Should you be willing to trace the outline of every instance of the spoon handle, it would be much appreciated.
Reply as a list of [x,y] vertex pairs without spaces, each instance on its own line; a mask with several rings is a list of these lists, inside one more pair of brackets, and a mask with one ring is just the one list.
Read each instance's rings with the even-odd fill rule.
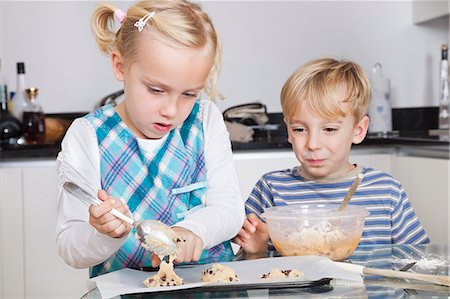
[[[63,186],[64,189],[81,200],[89,205],[93,205],[97,206],[97,205],[101,204],[101,201],[93,196],[89,193],[77,185],[71,182],[65,182]],[[113,208],[108,212],[120,219],[132,225],[134,225],[134,220],[128,217],[114,208]]]
[[343,201],[338,209],[338,211],[340,211],[344,210],[352,196],[353,196],[363,177],[363,174],[359,172],[355,180],[351,186]]

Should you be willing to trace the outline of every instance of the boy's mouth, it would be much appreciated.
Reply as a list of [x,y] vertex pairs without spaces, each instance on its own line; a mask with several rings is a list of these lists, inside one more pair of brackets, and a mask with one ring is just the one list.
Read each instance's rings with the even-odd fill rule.
[[326,159],[307,159],[307,161],[306,159],[307,163],[313,166],[319,166],[323,164],[325,160]]

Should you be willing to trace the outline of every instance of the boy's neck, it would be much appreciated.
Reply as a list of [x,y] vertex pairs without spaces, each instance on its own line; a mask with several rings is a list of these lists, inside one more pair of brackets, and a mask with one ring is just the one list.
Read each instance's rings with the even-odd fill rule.
[[358,164],[351,164],[352,166],[348,171],[341,175],[332,177],[316,178],[314,178],[308,175],[304,170],[302,166],[298,166],[297,169],[298,174],[302,177],[308,180],[314,181],[322,183],[332,183],[341,182],[355,176],[362,171],[362,167],[357,165]]

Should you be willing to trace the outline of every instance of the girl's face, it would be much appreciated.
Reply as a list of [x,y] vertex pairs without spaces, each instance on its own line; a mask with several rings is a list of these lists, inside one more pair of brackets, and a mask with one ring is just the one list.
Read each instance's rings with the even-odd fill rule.
[[125,100],[117,106],[117,111],[121,118],[137,137],[149,139],[159,139],[175,128],[181,125],[189,115],[204,86],[212,64],[212,54],[204,49],[184,48],[175,48],[155,39],[147,39],[140,40],[136,55],[130,65],[125,65],[122,57],[116,53],[112,54],[113,70],[117,79],[124,82]]
[[366,134],[368,126],[368,117],[366,116],[356,124],[354,118],[349,112],[346,117],[342,117],[335,119],[329,119],[319,116],[314,115],[303,101],[300,107],[291,119],[286,120],[289,140],[292,145],[296,156],[302,166],[303,170],[308,177],[314,179],[330,179],[338,177],[350,171],[353,167],[348,160],[352,144],[360,143],[364,138]]

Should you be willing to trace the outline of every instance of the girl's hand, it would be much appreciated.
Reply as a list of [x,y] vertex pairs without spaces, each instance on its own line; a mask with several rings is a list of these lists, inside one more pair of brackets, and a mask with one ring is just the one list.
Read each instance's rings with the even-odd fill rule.
[[[203,241],[195,234],[188,230],[184,228],[178,227],[173,227],[173,229],[177,235],[181,235],[185,242],[181,246],[180,251],[177,256],[174,262],[179,263],[197,261],[200,259],[203,249]],[[151,261],[154,268],[158,267],[161,261],[157,255],[152,254]]]
[[250,253],[252,254],[262,252],[267,252],[268,248],[269,234],[268,235],[267,225],[259,219],[254,213],[248,215],[244,223],[237,236],[235,237],[234,242],[242,247],[242,248],[246,253]]
[[113,238],[121,238],[127,235],[131,230],[133,226],[109,213],[112,207],[126,215],[130,213],[128,206],[123,204],[121,201],[110,197],[108,195],[104,190],[99,190],[98,197],[103,203],[97,206],[91,205],[89,209],[90,218],[89,219],[90,224],[99,232],[103,234],[107,235]]

